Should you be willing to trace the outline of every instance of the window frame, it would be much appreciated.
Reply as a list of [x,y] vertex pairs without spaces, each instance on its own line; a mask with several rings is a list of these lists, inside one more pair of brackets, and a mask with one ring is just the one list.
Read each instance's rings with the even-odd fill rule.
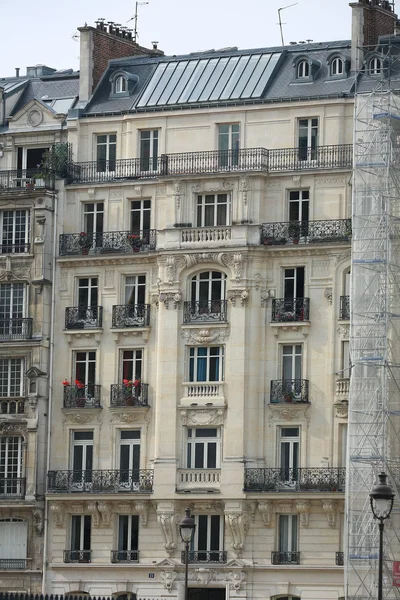
[[301,80],[308,80],[310,79],[311,67],[308,60],[306,59],[301,59],[297,62],[296,69],[296,79]]
[[[221,514],[209,514],[199,513],[194,515],[193,516],[196,524],[195,532],[190,544],[190,551],[200,553],[224,552],[224,520]],[[219,549],[211,549],[211,537],[212,517],[218,517],[219,521]],[[199,532],[203,533],[206,532],[206,544],[207,548],[199,550]],[[207,525],[206,529],[200,526],[199,517],[201,517],[203,522],[205,516]],[[200,558],[198,562],[201,562]]]
[[[139,130],[139,149],[140,171],[145,172],[154,171],[158,171],[158,162],[160,155],[160,138],[161,128],[154,128],[152,129],[143,129]],[[149,134],[148,137],[144,137],[144,134]]]
[[[104,231],[104,218],[105,214],[103,201],[97,201],[93,202],[83,202],[83,231],[88,234],[93,234],[94,236],[97,234],[103,235]],[[89,207],[93,207],[93,209],[89,211]]]
[[139,233],[148,232],[151,228],[151,220],[152,216],[151,205],[151,199],[140,199],[138,200],[131,200],[129,212],[130,230],[132,232],[141,232]]
[[[117,133],[95,133],[95,155],[96,169],[98,173],[112,173],[116,171],[117,157]],[[105,148],[105,153],[104,157],[99,155],[99,148]],[[105,141],[99,141],[101,138],[105,138]]]
[[[300,162],[308,162],[316,160],[320,138],[320,118],[315,116],[313,117],[301,117],[297,119],[297,141],[296,146],[298,150],[298,157]],[[308,144],[306,146],[300,141],[306,139]],[[307,136],[301,133],[307,130]]]
[[[279,552],[286,553],[298,552],[299,544],[299,519],[297,514],[278,514],[277,539],[277,545],[279,549]],[[287,547],[283,549],[283,542],[281,532],[281,519],[283,520],[287,519],[288,525],[288,540]],[[296,522],[295,531],[293,533],[293,523]]]
[[2,209],[0,212],[0,254],[13,254],[28,253],[30,250],[30,211],[27,209],[20,209],[6,210]]
[[[24,374],[26,361],[24,357],[12,357],[14,356],[8,358],[0,357],[0,366],[3,362],[8,363],[7,372],[7,378],[0,379],[0,398],[21,398],[25,396],[25,378]],[[17,363],[16,361],[19,361],[19,385],[14,386],[19,389],[19,394],[13,395],[9,393],[12,391],[12,376],[11,378],[12,370],[11,370],[13,363],[16,367]],[[7,387],[7,395],[3,395],[2,391],[5,386]],[[0,375],[4,374],[0,370]],[[6,382],[4,385],[3,381]]]
[[[146,277],[146,273],[140,273],[136,274],[125,274],[123,282],[123,304],[126,306],[135,306],[139,305],[142,306],[146,304],[147,287]],[[129,278],[133,279],[132,283],[128,285],[128,280]]]
[[374,56],[369,59],[368,64],[368,73],[370,76],[374,76],[381,75],[383,71],[383,59],[378,56]]
[[[97,354],[96,350],[87,349],[80,349],[74,351],[73,358],[73,381],[78,380],[86,386],[96,386],[97,360]],[[77,368],[78,364],[85,365],[84,370],[85,374],[84,381],[80,378],[78,376]],[[86,354],[85,360],[78,360],[78,354]],[[94,353],[94,358],[89,356]],[[90,367],[93,365],[94,363],[94,368]]]
[[[222,440],[222,434],[221,427],[185,427],[185,438],[184,459],[185,469],[196,470],[202,470],[221,469]],[[209,445],[215,444],[215,466],[213,467],[208,466],[209,456]],[[196,466],[196,461],[198,457],[196,453],[196,445],[203,446],[202,457],[203,457],[202,466]],[[197,436],[196,433],[200,431],[206,432],[211,430],[215,430],[215,436]]]
[[122,75],[117,75],[114,81],[114,94],[122,94],[127,92],[127,78]]
[[[196,227],[223,227],[231,225],[231,197],[230,193],[224,192],[213,192],[215,193],[196,194]],[[225,223],[219,223],[220,220],[218,212],[218,206],[225,206],[226,208]],[[206,208],[211,206],[213,207],[212,214],[213,218],[209,219],[210,215],[206,213]],[[218,198],[225,196],[225,201],[218,202]],[[208,202],[206,198],[213,198],[213,202]],[[212,220],[212,224],[206,224],[207,220]]]
[[[224,381],[224,372],[225,350],[224,345],[214,345],[212,346],[192,346],[188,347],[188,374],[187,381],[193,383],[220,383]],[[210,379],[210,361],[214,359],[218,359],[218,379],[214,380]],[[206,367],[205,371],[206,379],[198,379],[199,363],[199,359],[202,360],[205,358]],[[213,349],[219,349],[219,353],[214,355],[209,353]],[[205,354],[199,356],[199,350],[206,350]]]
[[345,74],[345,63],[344,59],[339,56],[334,56],[330,62],[329,69],[330,73],[330,77],[338,77],[336,78],[343,77]]

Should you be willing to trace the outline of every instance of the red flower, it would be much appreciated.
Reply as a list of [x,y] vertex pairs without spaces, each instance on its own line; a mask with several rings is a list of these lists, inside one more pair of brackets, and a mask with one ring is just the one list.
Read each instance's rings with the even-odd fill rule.
[[63,385],[66,386],[70,385],[70,381],[69,381],[66,379],[65,378],[62,382]]
[[127,379],[123,379],[123,384],[127,387],[132,387],[132,381]]
[[78,389],[82,389],[85,388],[85,384],[80,381],[76,379],[75,382],[75,384]]
[[141,383],[140,377],[139,379],[135,379],[135,381],[133,383],[134,387],[138,387],[142,384]]
[[80,235],[82,237],[86,237],[87,233],[86,235],[86,232],[81,232]]

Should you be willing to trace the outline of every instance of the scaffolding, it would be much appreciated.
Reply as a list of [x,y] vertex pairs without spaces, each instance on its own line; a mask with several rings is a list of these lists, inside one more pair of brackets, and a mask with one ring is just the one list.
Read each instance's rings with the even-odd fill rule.
[[[392,565],[394,560],[400,561],[400,96],[394,90],[386,71],[372,92],[358,91],[355,97],[354,156],[352,219],[353,241],[352,249],[350,342],[352,365],[349,404],[348,457],[346,506],[347,526],[346,573],[346,598],[357,600],[375,600],[377,596],[379,540],[378,523],[374,521],[370,506],[369,495],[380,471],[385,471],[396,496],[391,518],[385,522],[383,588],[383,598],[400,599],[400,588],[392,587]],[[386,66],[393,53],[390,43],[383,49],[382,64]]]

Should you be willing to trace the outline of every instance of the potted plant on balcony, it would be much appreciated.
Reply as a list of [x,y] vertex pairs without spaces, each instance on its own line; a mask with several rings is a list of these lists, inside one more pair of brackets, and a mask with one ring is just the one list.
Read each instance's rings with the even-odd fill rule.
[[289,236],[292,240],[293,244],[297,244],[299,243],[300,233],[300,223],[296,221],[294,222],[289,223]]
[[287,403],[292,403],[295,396],[293,390],[289,390],[284,392],[284,401]]
[[79,235],[78,242],[78,243],[82,250],[82,254],[88,254],[90,248],[92,244],[92,242],[90,238],[87,233],[82,231]]
[[134,253],[135,252],[139,252],[141,247],[143,243],[143,241],[140,236],[136,233],[132,233],[128,235],[128,239]]
[[76,379],[75,382],[76,394],[75,401],[77,406],[80,407],[84,407],[86,403],[85,390],[85,384],[80,381]]

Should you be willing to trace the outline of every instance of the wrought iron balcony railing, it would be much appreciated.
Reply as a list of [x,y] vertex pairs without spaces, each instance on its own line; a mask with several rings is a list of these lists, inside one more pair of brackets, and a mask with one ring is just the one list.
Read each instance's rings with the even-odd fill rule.
[[80,384],[82,385],[64,385],[64,389],[63,404],[64,408],[100,408],[100,394],[101,386],[92,384],[86,385]]
[[54,189],[54,175],[47,174],[44,179],[39,170],[34,168],[35,169],[17,169],[0,171],[0,194],[2,190],[22,190],[29,191],[35,189]]
[[3,319],[0,320],[0,341],[24,340],[31,339],[32,335],[32,318],[12,318],[7,320]]
[[0,414],[25,414],[25,399],[21,398],[14,399],[10,398],[5,399],[0,397]]
[[0,558],[0,570],[26,570],[27,568],[27,560],[25,559],[6,558],[2,558],[1,560]]
[[227,322],[227,300],[213,300],[211,301],[184,301],[184,323],[220,322]]
[[309,381],[302,379],[291,379],[286,380],[275,380],[271,381],[270,398],[270,404],[283,403],[309,403]]
[[139,407],[148,406],[148,384],[144,383],[140,383],[139,385],[130,387],[124,384],[111,384],[110,403],[110,407]]
[[48,493],[136,493],[145,494],[152,493],[153,489],[153,470],[149,470],[141,469],[139,470],[125,469],[119,470],[60,470],[48,472]]
[[340,308],[339,319],[342,320],[350,320],[350,297],[348,296],[341,296],[340,299]]
[[351,219],[337,219],[335,220],[297,221],[281,222],[263,223],[261,227],[261,244],[268,245],[276,245],[322,243],[330,243],[335,242],[350,243],[351,231]]
[[150,322],[150,305],[146,304],[130,304],[126,305],[114,305],[112,308],[112,328],[118,328],[143,327],[149,326]]
[[129,562],[131,563],[135,562],[139,562],[139,550],[127,550],[123,551],[119,550],[111,550],[111,563],[119,563],[123,562],[125,563]]
[[310,302],[309,298],[293,298],[289,299],[272,299],[272,316],[271,321],[274,323],[288,322],[309,321],[309,308]]
[[13,254],[30,253],[30,243],[25,241],[14,243],[4,243],[0,244],[0,254]]
[[59,242],[59,252],[60,256],[97,255],[102,254],[129,254],[154,250],[156,246],[156,230],[144,230],[142,231],[115,231],[100,233],[87,233],[83,232],[79,233],[61,234]]
[[346,470],[344,467],[316,467],[314,468],[249,468],[245,469],[244,491],[251,492],[344,492],[345,488]]
[[0,478],[0,498],[16,498],[23,499],[25,498],[26,482],[26,477],[16,477],[14,478]]
[[75,330],[82,329],[102,328],[103,306],[79,306],[77,307],[67,307],[65,310],[65,329]]
[[275,565],[288,564],[296,564],[296,565],[300,564],[300,552],[294,551],[272,551],[271,554],[271,564]]
[[344,552],[336,552],[336,557],[335,564],[338,566],[344,566]]
[[64,563],[91,563],[91,550],[64,550]]
[[[188,556],[188,563],[227,563],[227,551],[189,551]],[[185,561],[185,551],[181,551],[181,561],[184,565]]]
[[95,161],[76,163],[70,163],[68,169],[68,183],[96,183],[142,179],[149,179],[157,177],[193,174],[249,171],[268,172],[309,170],[332,168],[344,168],[352,166],[352,144],[344,144],[340,145],[322,146],[315,148],[293,148],[275,149],[253,148],[223,151],[205,151],[164,154],[150,161],[139,158],[121,159],[110,161]]

